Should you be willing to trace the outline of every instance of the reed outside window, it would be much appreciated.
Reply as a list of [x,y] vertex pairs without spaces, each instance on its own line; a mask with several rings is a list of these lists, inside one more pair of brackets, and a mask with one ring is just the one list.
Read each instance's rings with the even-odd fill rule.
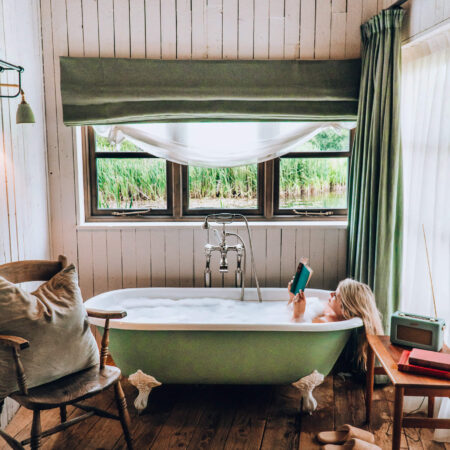
[[93,127],[86,127],[85,171],[86,175],[85,194],[87,218],[102,220],[155,220],[186,219],[219,211],[239,212],[251,217],[265,219],[297,219],[302,216],[336,216],[345,217],[347,213],[347,187],[351,131],[330,129],[323,130],[310,140],[296,147],[294,152],[267,162],[228,168],[210,168],[179,165],[151,155],[143,151],[134,143],[125,140],[118,146],[112,145],[107,139],[95,133]]

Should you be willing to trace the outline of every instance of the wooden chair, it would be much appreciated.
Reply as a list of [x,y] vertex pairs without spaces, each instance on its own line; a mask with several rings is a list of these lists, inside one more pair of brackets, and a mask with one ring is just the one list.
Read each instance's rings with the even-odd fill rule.
[[[21,337],[0,335],[0,345],[10,348],[14,359],[19,390],[11,395],[19,404],[34,411],[31,432],[31,437],[20,442],[0,429],[0,434],[14,450],[23,450],[25,444],[31,444],[31,449],[38,449],[41,445],[41,438],[63,430],[85,419],[95,415],[120,421],[128,448],[133,449],[132,439],[130,432],[130,421],[125,398],[120,381],[121,373],[119,368],[105,365],[108,353],[109,335],[109,320],[126,317],[126,311],[110,311],[88,310],[88,316],[105,319],[105,324],[100,353],[100,363],[88,369],[77,372],[41,386],[28,389],[23,366],[20,359],[20,351],[29,347],[30,343]],[[47,281],[67,265],[67,258],[59,255],[58,261],[22,261],[5,264],[0,266],[0,275],[14,283],[18,283],[30,281]],[[118,416],[94,407],[77,403],[99,394],[113,385],[119,415]],[[61,423],[53,428],[41,431],[40,411],[54,408],[60,408]],[[67,421],[66,405],[73,405],[86,413]],[[0,405],[1,412],[3,401]]]

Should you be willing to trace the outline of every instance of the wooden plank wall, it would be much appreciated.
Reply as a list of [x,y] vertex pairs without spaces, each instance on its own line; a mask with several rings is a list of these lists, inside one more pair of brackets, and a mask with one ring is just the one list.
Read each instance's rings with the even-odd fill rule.
[[[21,98],[8,99],[0,98],[0,264],[21,259],[47,259],[50,255],[50,244],[48,219],[47,160],[45,136],[45,125],[41,43],[40,36],[40,15],[38,2],[16,2],[9,0],[0,0],[0,59],[25,67],[22,80],[26,98],[34,112],[36,124],[16,125],[15,120],[17,107]],[[3,412],[0,416],[0,427],[4,427],[17,408],[17,404],[7,398]],[[6,72],[0,75],[0,83],[17,83],[17,75]],[[6,88],[0,88],[3,95],[7,93]]]
[[[18,125],[15,122],[17,107],[20,102],[20,97],[11,99],[0,98],[0,264],[21,259],[49,257],[49,241],[47,200],[48,196],[47,185],[47,161],[45,137],[45,121],[43,96],[42,58],[40,40],[40,21],[39,4],[0,0],[0,59],[25,67],[22,77],[26,99],[31,106],[37,123]],[[17,83],[16,72],[8,71],[0,75],[0,83]],[[3,94],[7,94],[6,88],[1,88]]]
[[[41,0],[41,10],[49,164],[49,177],[53,254],[63,253],[78,264],[81,283],[85,297],[106,289],[138,285],[199,285],[199,271],[203,263],[200,248],[204,238],[192,227],[107,228],[85,229],[80,225],[76,148],[75,131],[63,125],[59,80],[59,56],[87,56],[180,59],[332,59],[360,57],[360,25],[383,7],[385,0],[121,0]],[[295,267],[293,250],[307,244],[313,266],[317,262],[314,284],[321,287],[334,287],[338,277],[336,267],[345,267],[345,229],[311,225],[304,228],[273,226],[254,228],[258,270],[263,285],[284,285]],[[232,275],[226,275],[223,282],[226,286],[232,282]],[[214,284],[222,284],[222,280],[215,279]],[[283,258],[288,253],[290,264]]]
[[[80,255],[80,278],[84,296],[88,298],[104,291],[125,288],[153,286],[200,287],[204,285],[204,271],[205,265],[204,248],[207,238],[207,232],[198,223],[194,228],[191,224],[187,225],[154,226],[150,227],[129,225],[120,229],[95,225],[78,230],[78,239]],[[327,224],[317,225],[310,222],[305,225],[297,226],[291,224],[255,225],[251,227],[252,238],[257,274],[261,285],[268,287],[286,286],[295,271],[298,260],[303,256],[308,257],[314,270],[311,287],[334,289],[339,281],[345,277],[346,245],[346,225]],[[232,252],[229,256],[229,273],[223,276],[218,273],[218,254],[214,255],[212,262],[212,286],[234,286],[234,273],[236,266],[236,257]],[[241,235],[249,248],[245,227],[233,227],[229,229]],[[250,273],[250,255],[246,280],[247,286],[255,286],[254,276]],[[211,232],[212,243],[216,241]]]

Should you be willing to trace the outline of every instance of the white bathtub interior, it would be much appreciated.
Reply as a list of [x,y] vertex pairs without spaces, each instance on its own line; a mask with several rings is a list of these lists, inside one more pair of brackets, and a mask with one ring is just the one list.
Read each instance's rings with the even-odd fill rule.
[[[147,330],[260,330],[283,331],[330,331],[357,327],[362,325],[362,321],[358,318],[340,322],[326,323],[311,323],[313,318],[322,313],[329,296],[329,291],[310,289],[306,289],[307,304],[303,322],[292,322],[292,310],[287,305],[288,293],[286,288],[262,288],[263,303],[258,303],[256,289],[246,289],[244,301],[240,301],[240,288],[140,288],[138,289],[126,289],[108,292],[92,298],[86,302],[87,308],[113,310],[125,310],[128,316],[123,319],[111,321],[112,328]],[[91,323],[102,325],[101,320],[95,319]]]

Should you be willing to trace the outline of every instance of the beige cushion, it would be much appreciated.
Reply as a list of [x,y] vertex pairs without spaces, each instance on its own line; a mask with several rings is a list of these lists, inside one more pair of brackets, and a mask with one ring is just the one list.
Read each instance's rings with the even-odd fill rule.
[[[74,265],[70,265],[32,293],[27,292],[0,276],[0,334],[23,337],[30,342],[30,347],[21,351],[21,359],[23,363],[28,387],[38,386],[94,365],[99,362],[98,348],[89,327],[88,319],[78,284],[78,277]],[[11,350],[0,346],[0,400],[18,389]]]

